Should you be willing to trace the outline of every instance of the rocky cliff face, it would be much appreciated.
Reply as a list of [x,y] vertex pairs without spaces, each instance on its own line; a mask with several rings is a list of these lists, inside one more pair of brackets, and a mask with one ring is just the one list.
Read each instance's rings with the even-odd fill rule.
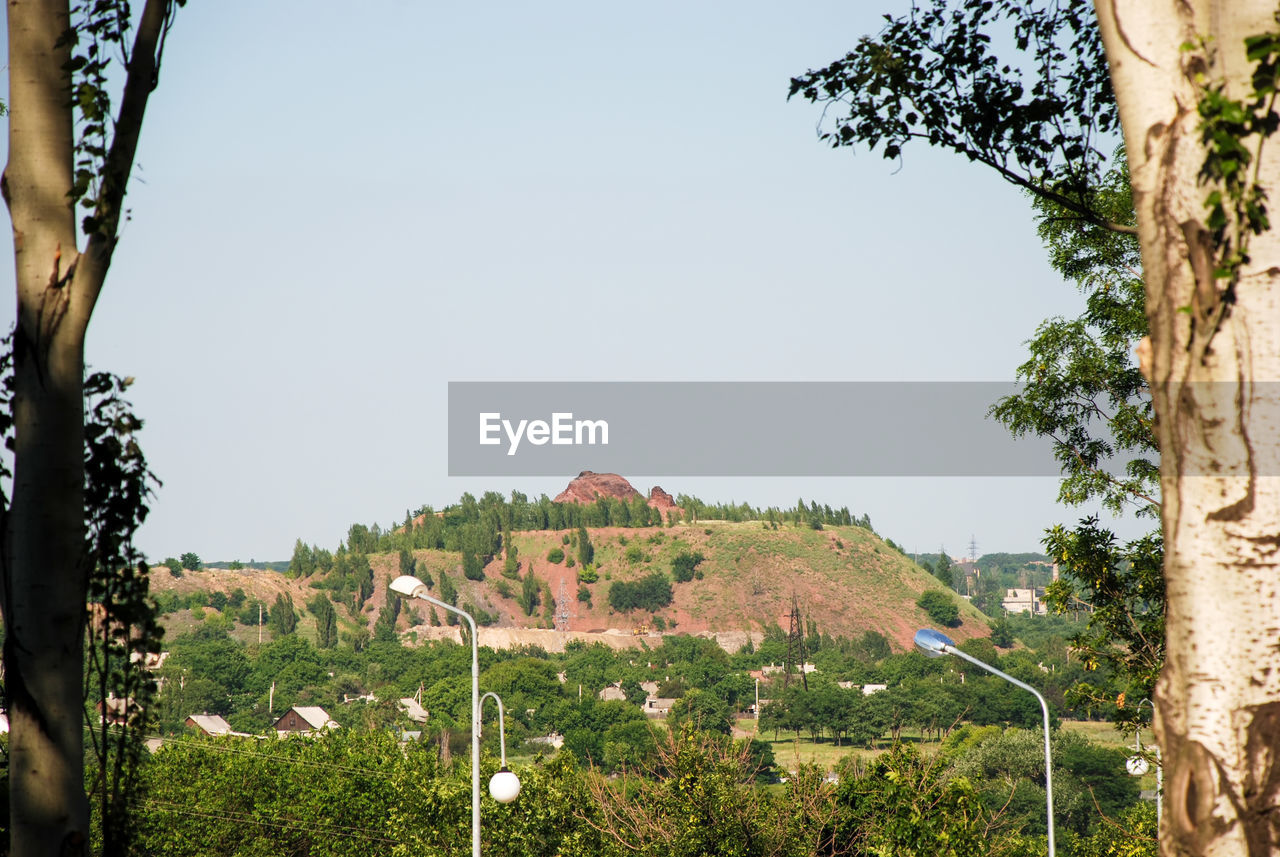
[[[554,502],[593,503],[600,497],[608,497],[628,502],[644,496],[630,484],[628,480],[618,474],[583,471],[569,483],[565,490],[554,498]],[[648,506],[666,512],[677,508],[674,497],[659,486],[653,486],[646,500]]]
[[654,486],[651,490],[647,502],[650,507],[665,511],[676,508],[674,497],[670,494],[666,492],[659,486]]
[[569,483],[565,490],[554,498],[554,502],[594,503],[600,496],[609,497],[629,502],[633,499],[642,496],[625,478],[617,474],[601,474],[590,471],[583,471]]

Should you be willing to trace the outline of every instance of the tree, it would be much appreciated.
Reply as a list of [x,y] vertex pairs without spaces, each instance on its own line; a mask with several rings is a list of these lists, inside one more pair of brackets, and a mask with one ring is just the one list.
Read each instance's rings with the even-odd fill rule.
[[282,593],[277,595],[276,599],[270,610],[268,625],[274,637],[280,637],[294,633],[298,621],[291,595],[287,593]]
[[180,559],[183,569],[195,571],[202,569],[203,564],[199,556],[193,552],[187,552],[182,554]]
[[1098,2],[1097,11],[1128,149],[1144,269],[1149,336],[1140,349],[1141,368],[1152,390],[1161,458],[1168,651],[1156,698],[1156,730],[1167,761],[1165,854],[1266,853],[1280,844],[1271,820],[1276,763],[1265,749],[1280,742],[1280,654],[1274,638],[1280,615],[1275,534],[1280,531],[1280,470],[1276,470],[1280,330],[1275,324],[1280,264],[1280,232],[1270,229],[1265,194],[1280,186],[1280,152],[1265,142],[1280,122],[1273,108],[1280,46],[1271,3],[1234,3],[1227,14],[1205,0],[1178,4]]
[[926,590],[920,597],[916,603],[929,617],[934,622],[949,627],[959,624],[959,609],[954,600],[950,595],[939,590]]
[[585,526],[578,527],[578,561],[580,565],[585,566],[593,561],[594,557],[594,548],[590,540],[589,535]]
[[322,649],[335,647],[338,640],[337,616],[333,604],[324,593],[317,593],[307,604],[307,608],[316,617],[317,633],[317,646]]
[[[33,0],[7,4],[10,146],[3,191],[13,226],[17,296],[12,408],[2,419],[14,428],[12,496],[4,499],[4,559],[0,603],[7,635],[4,658],[11,755],[11,846],[16,855],[84,850],[88,841],[88,808],[84,793],[82,712],[84,619],[89,570],[83,561],[85,490],[84,344],[89,323],[116,247],[124,197],[149,96],[156,85],[162,39],[181,0],[148,0],[134,34],[114,3],[84,4],[73,19],[67,0]],[[129,56],[119,108],[114,114],[106,80],[110,59],[119,49]],[[85,207],[83,251],[78,242],[75,204]]]

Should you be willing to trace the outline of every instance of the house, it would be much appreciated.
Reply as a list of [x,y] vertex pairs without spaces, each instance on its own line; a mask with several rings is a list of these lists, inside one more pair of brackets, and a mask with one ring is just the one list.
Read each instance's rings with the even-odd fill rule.
[[864,696],[869,696],[875,693],[889,689],[887,684],[864,684],[861,689]]
[[109,695],[107,699],[98,702],[95,707],[101,718],[110,725],[127,725],[130,721],[139,717],[142,713],[141,707],[131,698],[121,698]]
[[418,700],[412,697],[407,697],[398,699],[399,708],[410,719],[416,722],[423,723],[427,722],[428,718],[428,711],[422,706]]
[[322,730],[338,728],[338,724],[331,718],[323,708],[316,706],[293,706],[284,713],[272,727],[282,737],[291,734],[314,735]]
[[546,745],[558,750],[564,746],[564,735],[553,731],[550,735],[529,738],[527,743]]
[[626,695],[619,683],[615,683],[601,690],[598,694],[598,698],[603,701],[626,701]]
[[655,717],[666,717],[670,710],[676,700],[672,698],[647,697],[645,701],[643,708],[644,713],[648,716]]
[[184,725],[195,729],[206,735],[217,736],[232,734],[232,729],[225,719],[218,715],[200,714],[192,714],[184,721]]
[[1047,615],[1048,610],[1043,600],[1045,592],[1043,588],[1008,588],[1002,603],[1003,609],[1008,613],[1029,613],[1033,615]]

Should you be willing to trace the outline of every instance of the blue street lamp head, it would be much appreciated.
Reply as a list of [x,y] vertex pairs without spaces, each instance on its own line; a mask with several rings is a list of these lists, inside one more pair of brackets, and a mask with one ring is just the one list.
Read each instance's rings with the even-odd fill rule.
[[921,629],[916,632],[914,639],[915,645],[930,657],[939,657],[947,653],[946,647],[955,645],[951,639],[942,633],[932,629]]

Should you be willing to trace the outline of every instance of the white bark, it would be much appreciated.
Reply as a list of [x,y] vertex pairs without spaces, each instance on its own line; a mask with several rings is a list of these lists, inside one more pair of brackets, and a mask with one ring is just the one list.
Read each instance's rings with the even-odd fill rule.
[[[1164,854],[1263,855],[1280,847],[1280,768],[1275,757],[1280,738],[1280,393],[1280,231],[1252,237],[1247,263],[1232,290],[1211,273],[1217,250],[1205,226],[1207,188],[1198,179],[1206,154],[1200,139],[1197,106],[1203,83],[1223,83],[1229,96],[1246,100],[1252,70],[1244,54],[1243,38],[1277,29],[1272,0],[1095,0],[1127,143],[1143,257],[1151,335],[1139,351],[1154,396],[1161,461],[1168,612],[1166,665],[1157,690],[1157,731],[1167,765],[1162,849]],[[1280,202],[1280,138],[1248,143],[1259,154],[1259,184]]]

